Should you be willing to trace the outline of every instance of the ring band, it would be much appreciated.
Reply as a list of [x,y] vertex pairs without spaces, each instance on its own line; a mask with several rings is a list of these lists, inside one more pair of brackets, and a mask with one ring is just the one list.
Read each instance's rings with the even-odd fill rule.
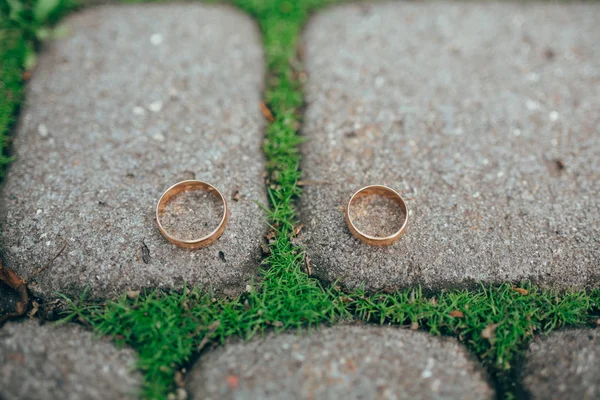
[[[358,239],[367,244],[375,246],[385,246],[390,245],[399,239],[404,232],[407,225],[408,215],[408,210],[405,201],[397,192],[390,188],[380,185],[371,185],[358,190],[350,199],[345,210],[345,217],[348,227],[353,235]],[[364,197],[369,195],[379,195],[392,200],[400,207],[404,214],[404,220],[401,227],[396,232],[389,236],[381,237],[371,236],[360,231],[354,224],[349,211],[354,200]]]
[[[229,216],[229,212],[225,198],[215,187],[205,182],[197,180],[187,180],[179,182],[167,189],[161,197],[156,207],[156,222],[161,233],[170,243],[183,248],[194,249],[206,247],[215,242],[223,233],[227,224]],[[180,193],[194,190],[201,190],[213,195],[222,202],[224,209],[223,215],[217,228],[207,235],[197,239],[187,240],[177,238],[166,231],[162,224],[160,219],[167,205],[171,199]]]

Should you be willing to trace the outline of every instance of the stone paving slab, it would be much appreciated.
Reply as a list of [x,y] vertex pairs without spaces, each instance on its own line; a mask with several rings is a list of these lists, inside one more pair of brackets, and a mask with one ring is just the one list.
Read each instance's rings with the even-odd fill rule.
[[130,349],[117,349],[108,340],[99,338],[75,325],[54,326],[49,323],[41,326],[35,321],[7,323],[0,331],[0,398],[7,400],[19,399],[42,400],[84,399],[88,400],[137,398],[142,377],[135,371],[136,354]]
[[600,329],[581,329],[556,332],[546,338],[536,340],[530,344],[527,354],[527,359],[522,378],[524,387],[528,390],[532,399],[575,399],[590,400],[600,398]]
[[[263,138],[263,119],[258,107],[263,86],[264,64],[259,31],[252,20],[230,7],[191,5],[146,5],[132,6],[104,6],[79,13],[65,20],[70,35],[47,46],[27,90],[27,101],[14,143],[17,160],[12,166],[1,195],[3,252],[7,265],[26,278],[58,256],[36,279],[30,289],[37,295],[47,298],[58,292],[77,295],[88,285],[92,297],[107,297],[122,294],[126,289],[183,287],[185,281],[232,295],[242,292],[259,266],[261,238],[265,232],[264,215],[254,201],[267,202],[264,186],[261,145]],[[179,249],[168,243],[155,227],[154,208],[163,190],[183,179],[200,179],[216,185],[228,200],[231,212],[228,227],[222,237],[209,248],[192,251]]]
[[[317,277],[354,287],[364,282],[368,289],[390,289],[417,284],[430,288],[469,286],[472,281],[492,282],[525,280],[557,288],[596,286],[600,283],[600,114],[600,45],[599,4],[524,4],[420,3],[396,2],[370,5],[358,4],[337,7],[320,13],[310,21],[304,36],[304,56],[308,75],[306,116],[303,131],[308,141],[303,148],[304,180],[326,182],[306,187],[301,202],[301,216],[305,225],[303,240]],[[342,208],[355,190],[370,184],[384,184],[396,189],[408,199],[409,219],[406,236],[389,248],[371,248],[352,238],[345,224]]]
[[187,387],[190,395],[195,399],[380,399],[483,399],[494,398],[493,390],[489,387],[483,370],[463,346],[453,339],[435,337],[425,333],[393,328],[354,326],[337,326],[316,332],[300,335],[288,334],[270,335],[265,338],[246,342],[229,343],[224,347],[204,355],[188,375]]

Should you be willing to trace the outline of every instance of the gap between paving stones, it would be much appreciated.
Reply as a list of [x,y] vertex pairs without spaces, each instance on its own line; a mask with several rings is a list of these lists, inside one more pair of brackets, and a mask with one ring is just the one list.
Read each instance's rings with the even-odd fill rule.
[[[293,248],[289,237],[295,226],[292,200],[300,194],[296,184],[299,177],[297,153],[299,117],[296,113],[302,104],[301,88],[289,61],[295,59],[292,45],[300,30],[300,22],[306,18],[306,9],[287,28],[278,21],[277,3],[239,2],[240,7],[262,22],[269,71],[289,75],[273,84],[269,82],[266,97],[276,119],[267,129],[268,140],[265,151],[271,176],[269,191],[273,207],[271,220],[279,223],[268,261],[272,267],[267,271],[260,292],[254,291],[233,302],[224,302],[196,292],[179,294],[150,293],[135,299],[122,298],[115,303],[104,304],[100,307],[73,300],[71,319],[92,325],[98,333],[110,335],[133,345],[139,351],[147,385],[145,393],[147,397],[161,397],[171,390],[178,369],[171,365],[184,365],[197,348],[220,342],[230,336],[250,337],[266,330],[280,331],[346,319],[352,315],[359,319],[378,323],[407,324],[437,333],[443,333],[461,337],[480,358],[490,354],[490,342],[480,336],[484,329],[495,324],[496,342],[514,351],[520,347],[528,329],[547,331],[563,325],[580,325],[590,323],[592,313],[597,313],[600,291],[587,294],[580,292],[570,295],[552,295],[527,286],[528,293],[525,297],[509,285],[470,292],[441,293],[434,297],[423,296],[419,291],[408,290],[393,294],[342,293],[336,287],[324,288],[301,272],[304,257]],[[154,357],[161,348],[172,348],[174,342],[169,342],[160,326],[159,322],[170,328],[182,323],[179,337],[192,336],[184,348],[176,348],[176,357],[160,359],[159,364]],[[499,393],[514,393],[513,380],[501,382]],[[507,313],[516,319],[508,321],[496,307],[505,304]],[[451,317],[450,313],[459,309],[468,310],[463,317]],[[537,317],[540,309],[545,310],[539,318],[529,322],[523,315]],[[501,372],[493,362],[486,362],[492,372]],[[502,335],[512,336],[511,341],[504,343]],[[477,310],[474,304],[492,307]]]

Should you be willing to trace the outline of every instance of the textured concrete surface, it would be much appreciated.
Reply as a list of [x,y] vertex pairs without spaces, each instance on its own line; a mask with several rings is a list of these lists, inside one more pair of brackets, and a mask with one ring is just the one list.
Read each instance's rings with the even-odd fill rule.
[[[28,286],[35,294],[47,298],[58,292],[76,295],[87,285],[92,297],[107,297],[122,294],[126,289],[183,287],[184,282],[215,288],[219,293],[236,294],[244,290],[259,265],[261,237],[265,231],[264,216],[254,200],[266,203],[261,146],[263,135],[263,118],[259,110],[264,73],[260,35],[254,23],[238,11],[224,6],[171,5],[107,6],[88,10],[67,19],[69,36],[47,46],[27,90],[27,101],[14,143],[17,160],[12,166],[0,199],[3,250],[7,265],[25,278],[50,261],[66,243],[66,249]],[[231,214],[227,230],[213,246],[193,251],[179,249],[165,241],[154,224],[154,208],[162,192],[177,181],[196,178],[214,184],[228,200]]]
[[[306,115],[303,131],[308,140],[303,149],[304,179],[327,182],[306,187],[301,203],[304,241],[317,276],[353,287],[364,281],[368,289],[390,289],[419,283],[429,288],[468,286],[473,280],[489,282],[527,280],[556,288],[596,286],[600,283],[600,123],[600,63],[599,26],[600,4],[524,4],[420,3],[397,2],[380,4],[355,4],[323,11],[310,21],[304,35],[304,57],[308,74]],[[385,184],[399,191],[408,199],[409,219],[405,236],[390,248],[370,248],[350,236],[341,208],[356,190],[370,184]]]
[[351,326],[338,326],[301,336],[290,334],[272,335],[245,343],[231,343],[222,348],[204,355],[188,376],[188,390],[193,399],[407,399],[484,399],[493,398],[493,391],[487,384],[484,372],[470,354],[455,340],[436,337],[420,332],[392,328]]
[[557,332],[552,334],[547,338],[536,340],[530,344],[527,354],[527,359],[523,376],[523,385],[529,392],[532,399],[573,399],[590,400],[600,398],[600,329],[581,329]]
[[40,327],[36,321],[17,322],[7,323],[0,331],[0,398],[7,400],[20,399],[41,400],[84,399],[88,400],[137,398],[141,378],[135,370],[135,353],[128,349],[117,349],[107,340],[94,337],[92,333],[82,330],[79,326],[71,325],[57,327],[48,323]]

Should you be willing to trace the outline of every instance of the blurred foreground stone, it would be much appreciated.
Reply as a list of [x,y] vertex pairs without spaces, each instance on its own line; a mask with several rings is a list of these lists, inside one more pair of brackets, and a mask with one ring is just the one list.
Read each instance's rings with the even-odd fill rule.
[[562,399],[573,399],[590,400],[600,398],[600,329],[579,329],[554,332],[547,338],[538,339],[530,344],[523,376],[523,385],[533,399]]
[[10,322],[0,329],[0,398],[7,400],[27,399],[34,400],[63,400],[136,399],[139,395],[141,376],[135,370],[136,355],[131,349],[117,349],[109,340],[101,339],[73,324],[57,327],[50,323],[40,326],[37,321]]
[[203,355],[188,376],[188,390],[193,398],[209,400],[224,399],[440,399],[490,399],[494,397],[493,391],[486,381],[485,372],[467,350],[454,339],[435,337],[425,333],[393,328],[353,326],[337,326],[299,336],[292,334],[269,335],[265,338],[244,342],[230,343],[221,348]]

